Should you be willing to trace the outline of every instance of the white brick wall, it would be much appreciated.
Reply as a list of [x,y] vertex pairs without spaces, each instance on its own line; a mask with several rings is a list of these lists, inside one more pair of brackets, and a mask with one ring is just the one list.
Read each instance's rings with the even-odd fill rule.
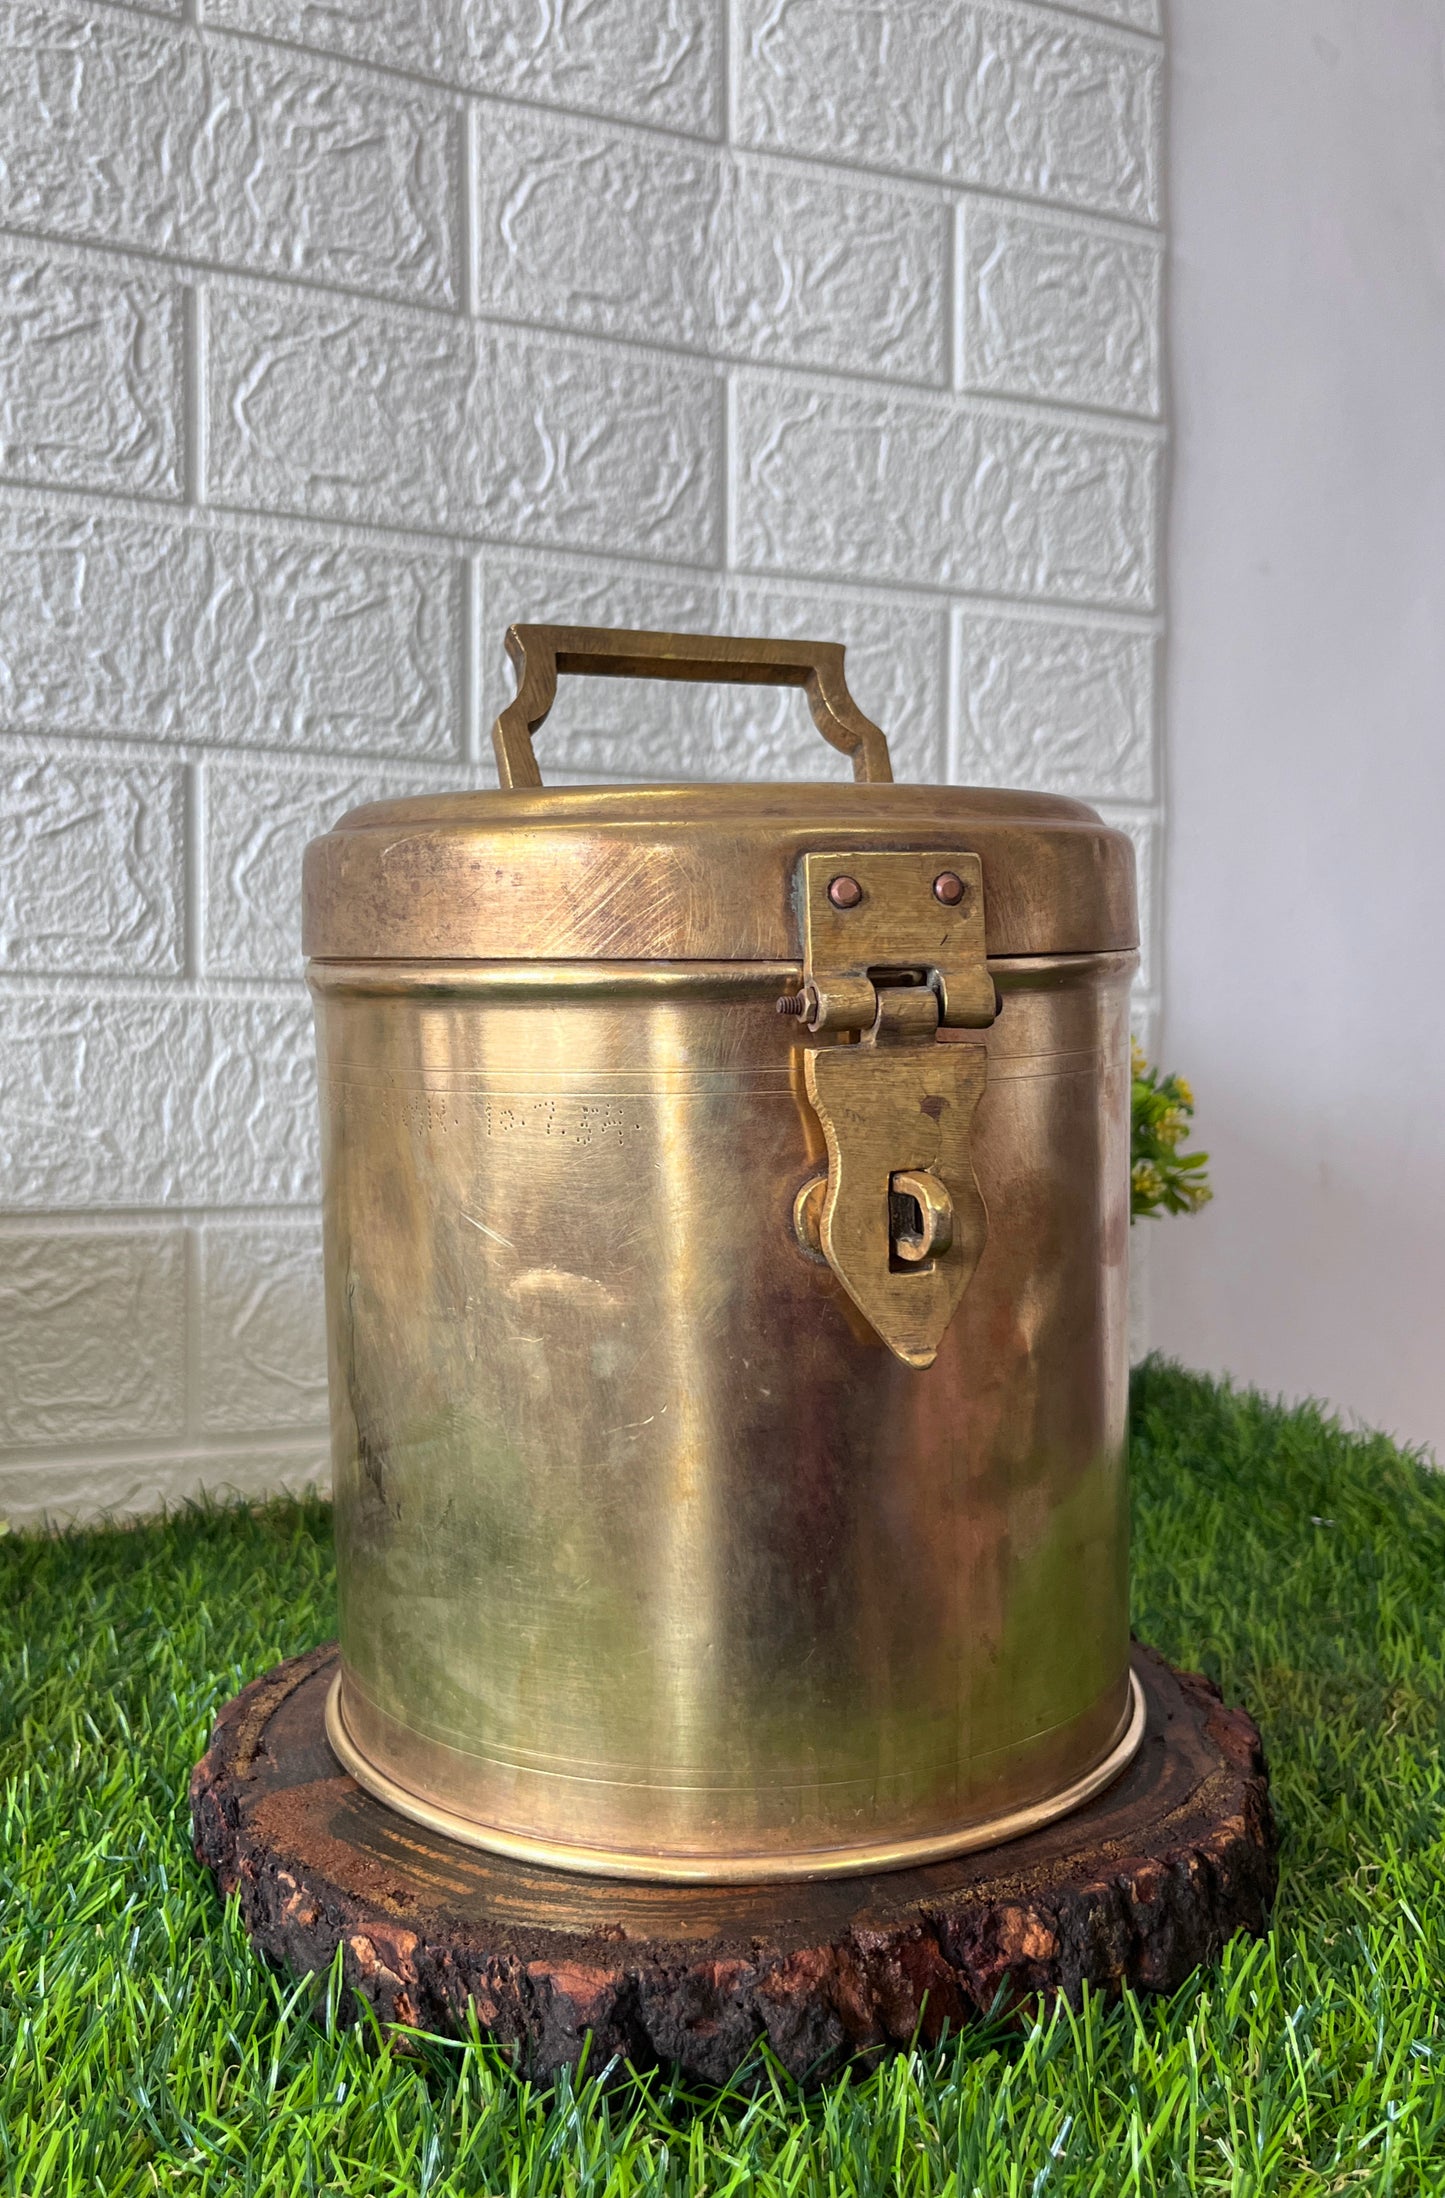
[[[888,728],[900,777],[1044,784],[1097,800],[1136,836],[1149,928],[1159,884],[1157,758],[1161,53],[1155,0],[613,0],[555,10],[524,0],[182,0],[63,6],[0,4],[0,1207],[0,1514],[144,1509],[204,1485],[256,1491],[316,1475],[325,1455],[312,1041],[296,946],[297,869],[304,840],[355,801],[490,776],[486,728],[511,686],[500,633],[515,616],[843,637],[861,704]],[[827,776],[847,767],[813,735],[796,696],[570,683],[540,742],[553,776]],[[1137,1012],[1149,1028],[1158,998],[1152,952]]]

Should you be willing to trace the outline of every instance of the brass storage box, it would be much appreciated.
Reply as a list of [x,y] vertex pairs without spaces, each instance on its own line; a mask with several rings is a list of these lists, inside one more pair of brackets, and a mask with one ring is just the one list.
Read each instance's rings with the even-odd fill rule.
[[[647,1879],[762,1880],[901,1866],[1011,1836],[1085,1799],[1128,1761],[1143,1721],[1128,1665],[1125,1447],[1130,985],[1137,946],[1132,847],[1085,806],[1058,797],[891,784],[885,740],[848,699],[838,647],[526,627],[508,633],[520,692],[495,729],[502,788],[358,808],[307,850],[305,930],[318,1027],[342,1666],[328,1727],[346,1767],[398,1810],[477,1845],[550,1865]],[[530,744],[563,671],[798,684],[823,735],[853,756],[856,783],[541,789]]]

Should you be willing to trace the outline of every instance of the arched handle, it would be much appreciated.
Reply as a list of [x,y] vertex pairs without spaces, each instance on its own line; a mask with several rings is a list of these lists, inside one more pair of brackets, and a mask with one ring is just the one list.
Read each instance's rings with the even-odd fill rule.
[[892,782],[886,735],[860,711],[846,687],[842,644],[514,623],[506,631],[505,646],[519,678],[516,696],[497,718],[492,735],[502,788],[534,788],[542,785],[531,736],[545,720],[555,700],[557,678],[560,673],[682,681],[799,686],[804,689],[815,725],[830,745],[851,757],[855,779],[865,783]]

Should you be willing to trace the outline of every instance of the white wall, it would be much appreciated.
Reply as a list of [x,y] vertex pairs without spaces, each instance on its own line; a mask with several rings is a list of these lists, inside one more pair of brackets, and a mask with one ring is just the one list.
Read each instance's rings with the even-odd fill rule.
[[[359,798],[487,777],[487,726],[507,688],[499,635],[516,616],[842,636],[859,699],[891,732],[901,775],[1033,781],[1099,798],[1136,833],[1151,892],[1155,873],[1161,54],[1155,0],[1063,8],[1010,0],[605,0],[571,10],[495,0],[200,0],[75,7],[30,1],[0,7],[0,1186],[0,1502],[11,1517],[145,1504],[201,1484],[259,1489],[316,1472],[325,1457],[311,1037],[295,939],[303,842]],[[837,767],[795,707],[574,687],[542,740],[543,769],[585,775],[809,774]]]
[[1171,342],[1175,435],[1168,550],[1171,608],[1167,720],[1170,805],[1164,1051],[1197,1085],[1202,1140],[1214,1154],[1217,1203],[1198,1219],[1159,1228],[1152,1247],[1154,1340],[1169,1352],[1293,1397],[1312,1394],[1445,1455],[1445,1018],[1440,1003],[1445,894],[1445,16],[1439,0],[1171,0]]

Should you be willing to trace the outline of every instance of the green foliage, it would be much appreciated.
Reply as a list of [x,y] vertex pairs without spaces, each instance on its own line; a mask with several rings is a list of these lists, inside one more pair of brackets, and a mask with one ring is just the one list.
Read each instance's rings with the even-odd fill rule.
[[1184,1078],[1174,1075],[1165,1076],[1149,1065],[1136,1042],[1132,1045],[1131,1220],[1156,1214],[1194,1212],[1210,1201],[1212,1194],[1205,1172],[1209,1156],[1204,1151],[1182,1156],[1178,1148],[1188,1136],[1194,1109],[1193,1092]]
[[597,2198],[744,2193],[770,2198],[1300,2198],[1319,2193],[1438,2194],[1445,2177],[1445,1482],[1388,1443],[1149,1362],[1134,1378],[1136,1624],[1177,1662],[1205,1667],[1262,1722],[1285,1836],[1282,1896],[1269,1940],[1238,1944],[1170,2001],[1056,2010],[1017,2030],[989,2026],[802,2096],[762,2060],[722,2097],[695,2096],[654,2071],[604,2098],[596,2079],[534,2089],[480,2040],[400,2049],[371,2029],[339,2029],[321,1998],[262,1965],[189,1853],[184,1783],[220,1702],[264,1666],[325,1636],[335,1625],[328,1513],[318,1504],[188,1512],[143,1530],[0,1541],[0,2181],[26,2198],[448,2194]]

